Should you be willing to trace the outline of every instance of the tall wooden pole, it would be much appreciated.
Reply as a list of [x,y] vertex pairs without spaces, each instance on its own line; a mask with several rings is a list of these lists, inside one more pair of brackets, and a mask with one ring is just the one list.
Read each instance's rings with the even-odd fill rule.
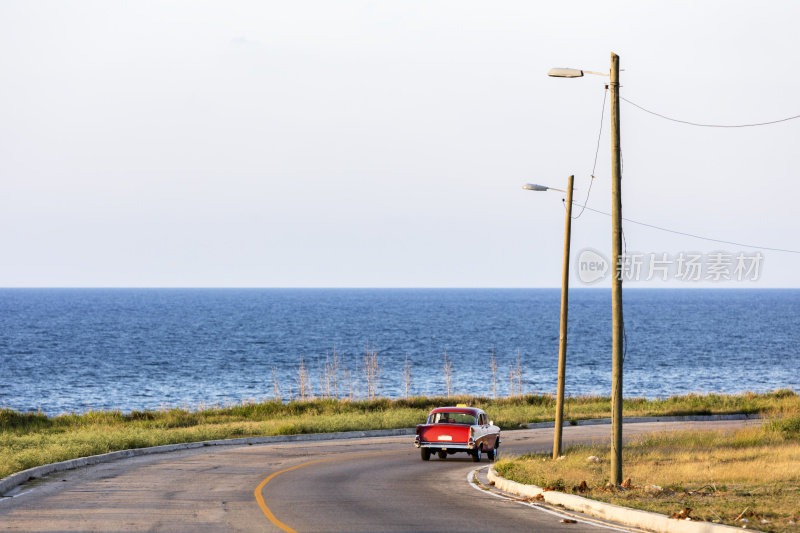
[[611,394],[612,428],[611,481],[616,485],[622,484],[622,413],[623,391],[623,315],[621,258],[622,254],[622,219],[621,186],[620,127],[619,98],[619,56],[611,52],[610,82],[611,102],[612,188],[612,254],[615,270],[612,279],[612,390]]
[[553,459],[557,459],[561,455],[562,443],[563,411],[567,341],[568,307],[569,265],[571,230],[571,222],[573,186],[574,176],[569,176],[567,190],[564,247],[562,277],[561,307],[560,326],[557,394],[553,453]]

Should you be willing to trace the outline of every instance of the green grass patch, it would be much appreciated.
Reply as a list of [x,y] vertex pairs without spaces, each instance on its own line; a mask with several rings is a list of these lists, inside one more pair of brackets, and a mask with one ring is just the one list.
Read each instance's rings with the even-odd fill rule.
[[[229,438],[382,429],[410,428],[422,422],[433,407],[463,403],[484,409],[497,425],[506,430],[533,422],[553,420],[556,399],[549,395],[528,395],[523,397],[491,399],[480,397],[414,397],[396,400],[352,401],[328,399],[286,403],[272,401],[251,402],[211,408],[181,409],[176,408],[153,411],[93,411],[48,417],[41,413],[22,413],[9,409],[0,409],[0,478],[31,467],[59,461],[124,449]],[[772,415],[800,413],[800,395],[784,390],[765,394],[719,395],[689,395],[656,400],[626,399],[623,407],[625,416],[655,416],[701,414],[761,413]],[[565,403],[566,420],[610,417],[610,398],[585,396],[568,398]],[[796,434],[798,422],[787,422],[775,431]]]

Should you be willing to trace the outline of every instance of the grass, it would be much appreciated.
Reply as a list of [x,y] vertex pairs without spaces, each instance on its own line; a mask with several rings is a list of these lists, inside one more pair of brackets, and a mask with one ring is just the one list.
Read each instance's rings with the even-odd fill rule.
[[[409,428],[421,423],[432,408],[449,404],[464,403],[481,408],[503,429],[514,429],[523,424],[553,419],[555,399],[548,395],[529,395],[520,397],[493,399],[477,397],[414,397],[396,400],[348,401],[330,399],[285,403],[273,401],[249,402],[222,407],[189,409],[169,409],[124,413],[117,411],[92,411],[80,414],[73,413],[50,417],[40,413],[22,413],[8,409],[0,409],[0,478],[31,467],[74,458],[125,449],[177,443],[243,437],[379,429]],[[624,405],[625,416],[749,413],[782,414],[800,412],[800,396],[791,391],[783,390],[765,394],[719,395],[689,395],[656,400],[628,399]],[[610,417],[610,399],[603,397],[577,397],[567,399],[565,406],[566,420]]]
[[[693,431],[654,434],[642,437],[626,445],[623,452],[624,475],[632,480],[628,490],[613,489],[607,486],[610,451],[608,446],[574,446],[567,449],[563,459],[554,461],[549,456],[535,455],[498,460],[495,467],[503,476],[516,481],[568,492],[580,492],[587,497],[620,505],[671,515],[685,508],[691,508],[690,516],[696,519],[768,531],[800,531],[800,411],[773,420],[759,427],[752,427],[733,432],[715,431]],[[589,456],[599,457],[600,463],[588,461]],[[582,492],[579,487],[583,481],[589,490]]]

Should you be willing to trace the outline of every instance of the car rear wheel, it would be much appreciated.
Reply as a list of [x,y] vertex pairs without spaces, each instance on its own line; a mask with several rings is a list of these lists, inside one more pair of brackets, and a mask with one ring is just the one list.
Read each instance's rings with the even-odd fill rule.
[[472,458],[474,462],[481,462],[482,450],[479,446],[473,453]]
[[427,461],[430,459],[431,453],[430,449],[426,448],[421,448],[420,450],[421,454],[421,458],[423,461]]
[[448,454],[444,451],[439,451],[437,454],[439,459],[446,459],[447,455]]

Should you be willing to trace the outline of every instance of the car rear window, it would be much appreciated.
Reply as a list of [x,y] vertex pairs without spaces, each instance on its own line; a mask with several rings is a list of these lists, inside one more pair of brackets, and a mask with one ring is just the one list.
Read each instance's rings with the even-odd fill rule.
[[427,422],[429,424],[435,424],[448,423],[472,425],[476,425],[476,417],[468,413],[452,412],[437,412],[430,415]]

